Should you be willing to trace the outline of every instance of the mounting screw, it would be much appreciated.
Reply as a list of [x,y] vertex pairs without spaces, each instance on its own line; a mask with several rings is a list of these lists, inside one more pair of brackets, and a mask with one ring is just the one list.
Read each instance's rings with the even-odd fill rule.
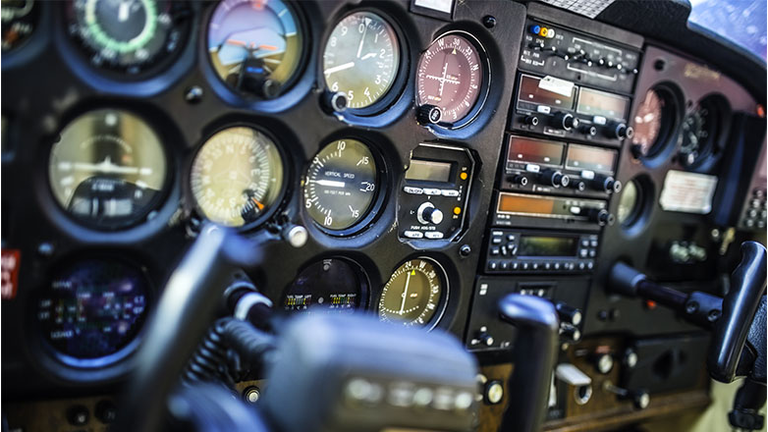
[[469,256],[471,252],[471,248],[469,245],[465,244],[466,245],[461,246],[459,250],[459,254],[464,257],[465,257]]
[[259,387],[252,386],[245,389],[243,393],[243,400],[251,404],[256,404],[260,398],[261,395]]
[[490,15],[488,15],[483,18],[482,22],[485,27],[489,29],[490,29],[496,26],[497,22],[496,18]]
[[193,104],[200,102],[202,98],[204,93],[203,89],[199,86],[193,86],[188,88],[185,92],[185,99],[188,103]]
[[694,301],[693,301],[686,303],[686,311],[688,314],[692,314],[698,311],[699,307],[698,303]]
[[39,245],[37,250],[40,255],[47,258],[52,256],[54,252],[54,247],[51,243],[45,242],[44,242]]
[[717,321],[720,317],[722,313],[718,310],[712,310],[708,313],[707,320],[713,323]]

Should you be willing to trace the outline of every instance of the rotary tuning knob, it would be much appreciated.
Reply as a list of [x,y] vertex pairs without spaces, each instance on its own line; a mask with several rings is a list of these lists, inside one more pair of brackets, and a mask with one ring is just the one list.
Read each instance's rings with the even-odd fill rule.
[[417,110],[417,120],[421,125],[438,124],[440,121],[442,116],[442,112],[440,108],[434,105],[429,104],[425,104],[420,106]]

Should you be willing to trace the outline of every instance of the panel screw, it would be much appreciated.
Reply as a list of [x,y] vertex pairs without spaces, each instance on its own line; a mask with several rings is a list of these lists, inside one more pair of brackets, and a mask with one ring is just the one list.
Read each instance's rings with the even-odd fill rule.
[[38,246],[38,252],[41,256],[46,257],[50,257],[53,255],[54,251],[54,247],[51,243],[46,242],[42,243]]
[[185,93],[185,99],[188,103],[193,104],[200,102],[202,98],[204,93],[203,89],[199,86],[192,86],[187,89]]
[[697,302],[693,301],[686,304],[686,311],[688,314],[692,314],[698,311],[699,305]]
[[469,245],[465,244],[459,249],[459,254],[464,257],[465,257],[469,256],[471,252],[471,248]]
[[254,386],[246,388],[243,394],[243,399],[247,402],[251,404],[256,404],[260,398],[261,394],[259,388]]
[[482,21],[484,26],[489,29],[490,29],[496,26],[497,22],[496,18],[490,15],[488,15],[484,17]]
[[711,310],[708,314],[708,320],[713,323],[717,321],[720,318],[721,312],[717,310]]

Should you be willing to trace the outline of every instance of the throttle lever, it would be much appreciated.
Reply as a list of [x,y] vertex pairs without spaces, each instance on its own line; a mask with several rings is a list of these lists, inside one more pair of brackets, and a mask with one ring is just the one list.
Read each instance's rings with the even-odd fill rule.
[[[742,256],[742,261],[731,276],[731,289],[722,301],[722,316],[714,326],[712,342],[710,346],[707,364],[711,376],[718,381],[726,383],[732,382],[736,377],[736,373],[740,358],[766,286],[766,250],[762,245],[756,242],[750,241],[742,244],[741,248]],[[765,383],[765,374],[763,373],[762,382]]]

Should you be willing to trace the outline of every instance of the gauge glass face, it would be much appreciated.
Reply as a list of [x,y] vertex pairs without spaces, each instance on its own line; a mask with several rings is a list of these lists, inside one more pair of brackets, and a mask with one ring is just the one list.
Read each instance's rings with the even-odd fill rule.
[[79,360],[102,358],[116,353],[131,343],[137,336],[146,318],[150,292],[149,283],[141,270],[120,261],[99,258],[83,260],[68,268],[55,274],[49,286],[45,287],[37,299],[36,317],[44,338],[56,351],[70,358]]
[[662,135],[664,125],[670,123],[668,119],[673,116],[672,107],[668,98],[663,96],[656,89],[651,89],[647,91],[644,99],[638,108],[634,120],[634,135],[632,139],[633,144],[638,146],[640,155],[648,157],[656,155],[664,144]]
[[2,21],[2,52],[7,52],[23,44],[34,32],[38,22],[39,14],[39,8],[34,0],[3,0],[0,6]]
[[404,262],[392,275],[382,291],[378,306],[378,314],[381,321],[396,322],[412,326],[428,326],[435,318],[439,319],[439,312],[444,302],[443,297],[447,295],[447,279],[442,268],[436,262],[426,258],[419,258]]
[[361,269],[355,264],[344,259],[332,258],[311,264],[301,272],[288,289],[283,301],[283,309],[287,311],[298,311],[312,313],[350,313],[364,305],[368,284],[367,279]]
[[223,0],[215,8],[208,27],[208,46],[210,58],[216,73],[231,88],[242,93],[267,99],[276,97],[289,87],[300,66],[303,48],[303,34],[294,11],[282,0]]
[[477,46],[461,35],[453,33],[442,36],[430,45],[420,58],[417,70],[417,105],[423,105],[427,104],[439,107],[442,113],[441,123],[450,124],[459,122],[468,116],[479,99],[482,86],[484,71],[480,53]]
[[69,13],[69,31],[80,43],[94,66],[125,71],[131,74],[137,74],[158,63],[167,61],[171,55],[178,51],[188,30],[186,17],[188,13],[187,6],[182,3],[168,0],[72,0]]
[[633,180],[624,185],[619,202],[617,214],[617,219],[620,224],[625,226],[629,225],[634,221],[638,214],[641,200],[640,199],[640,191],[636,181]]
[[341,20],[333,30],[326,44],[323,57],[323,71],[327,87],[334,92],[343,92],[347,98],[349,108],[355,109],[367,107],[375,103],[385,96],[393,85],[400,66],[400,54],[397,36],[391,25],[380,16],[371,12],[364,11],[352,13]]
[[49,160],[49,184],[56,201],[74,218],[103,229],[113,229],[133,224],[139,221],[158,205],[167,181],[166,158],[161,142],[153,130],[137,116],[124,111],[106,109],[91,112],[77,118],[64,128],[58,141],[53,145]]
[[283,162],[276,144],[264,133],[248,127],[231,127],[215,134],[205,142],[195,158],[192,166],[190,179],[192,192],[202,214],[209,220],[222,225],[240,227],[254,223],[272,207],[279,197],[283,183]]
[[361,221],[370,211],[377,193],[377,169],[375,160],[369,148],[360,141],[352,139],[344,139],[332,142],[323,148],[313,159],[306,173],[304,185],[304,197],[306,210],[315,222],[326,229],[338,231],[347,229]]
[[717,122],[716,111],[712,105],[706,100],[696,106],[693,112],[689,113],[684,119],[681,126],[681,132],[679,138],[679,159],[682,165],[688,167],[693,167],[699,164],[712,154],[714,149],[715,127]]

